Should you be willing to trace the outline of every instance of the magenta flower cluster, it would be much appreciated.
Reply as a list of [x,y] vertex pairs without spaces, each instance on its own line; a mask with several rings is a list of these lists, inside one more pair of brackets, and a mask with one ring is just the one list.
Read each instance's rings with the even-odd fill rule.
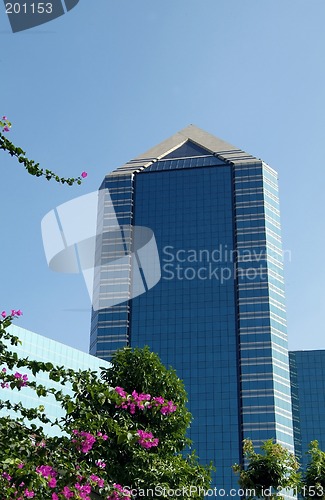
[[57,483],[56,476],[57,474],[51,466],[47,465],[41,465],[36,468],[36,472],[43,476],[44,478],[48,479],[48,486],[51,488],[55,488]]
[[76,448],[80,451],[84,453],[88,453],[92,448],[94,444],[96,441],[96,437],[89,433],[84,431],[79,431],[75,429],[75,430],[72,431],[76,438],[71,440],[73,441],[71,442],[76,443]]
[[[91,450],[93,446],[96,441],[96,436],[92,435],[92,434],[85,431],[80,431],[76,429],[75,428],[72,432],[75,437],[75,438],[72,439],[72,442],[75,443],[77,450],[82,452],[83,453],[87,453]],[[108,440],[108,435],[101,433],[103,432],[98,432],[97,434],[97,438],[99,438],[104,441]]]
[[27,386],[28,378],[29,377],[25,374],[21,374],[18,372],[17,371],[14,375],[14,378],[17,379],[19,387],[23,387]]
[[[26,488],[23,493],[24,495],[24,497],[29,498],[33,498],[35,496],[35,492]],[[22,498],[20,497],[16,500],[22,500]]]
[[6,311],[2,311],[1,314],[2,318],[7,318],[5,317],[11,316],[12,318],[21,316],[23,314],[21,310],[16,310],[12,309],[10,314],[7,314]]
[[106,499],[109,500],[117,500],[124,499],[126,500],[131,498],[131,494],[130,491],[124,488],[120,484],[114,483],[113,487],[114,485],[115,491]]
[[104,485],[104,480],[97,476],[98,475],[92,474],[89,478],[89,479],[94,485],[95,486],[99,486],[97,487],[102,488]]
[[3,477],[9,481],[10,482],[12,478],[11,477],[7,472],[3,472],[2,477]]
[[2,119],[0,124],[3,132],[9,132],[11,125],[7,117],[8,116],[2,116]]
[[121,387],[117,386],[115,390],[122,400],[120,404],[116,405],[117,408],[129,409],[131,414],[135,414],[137,408],[143,410],[147,408],[149,409],[153,407],[160,407],[160,412],[165,415],[175,412],[177,410],[177,406],[171,401],[166,401],[162,396],[154,397],[153,398],[150,394],[138,393],[134,390],[131,394],[127,394],[125,390]]
[[97,435],[99,437],[104,441],[105,441],[109,438],[108,437],[107,435],[102,433],[103,432],[98,432]]
[[[25,488],[22,493],[23,495],[23,497],[21,496],[17,497],[17,490],[15,493],[15,499],[18,500],[23,500],[23,498],[33,498],[35,496],[35,492],[32,490],[27,489],[29,488]],[[12,479],[12,478],[7,472],[3,472],[2,477],[4,477],[10,483]],[[21,488],[23,488],[25,485],[24,481],[23,483],[22,481],[19,486]],[[19,466],[18,464],[18,468],[21,468]],[[17,486],[13,485],[11,485],[15,487]]]
[[[62,497],[66,499],[75,498],[86,500],[91,500],[90,495],[92,491],[92,487],[97,487],[101,488],[105,486],[105,481],[93,473],[89,478],[89,482],[81,484],[83,477],[79,475],[77,477],[77,481],[73,487],[64,486],[62,490],[57,493],[53,492],[51,496],[52,500],[58,500]],[[57,473],[50,465],[41,465],[36,468],[36,472],[47,480],[48,488],[56,488],[57,484],[56,475],[57,477]],[[23,496],[17,497],[17,490],[16,495],[17,500],[23,500],[23,498],[33,498],[35,495],[35,491],[25,488],[22,493]],[[1,475],[11,483],[12,477],[7,473],[5,472]],[[25,483],[22,482],[19,486],[21,488],[25,487]],[[20,468],[24,467],[23,462],[16,467]],[[120,498],[129,498],[129,496],[117,497]]]
[[154,438],[152,433],[150,432],[146,432],[138,429],[137,433],[139,437],[138,442],[143,448],[148,449],[158,446],[159,442],[159,438]]
[[95,465],[101,469],[105,469],[106,467],[106,463],[102,460],[100,459],[95,461]]
[[[14,377],[17,381],[17,384],[19,388],[27,386],[28,378],[29,377],[25,374],[22,374],[18,372],[17,371],[14,375]],[[1,388],[9,388],[9,383],[7,382],[3,382],[0,384]],[[1,370],[4,375],[7,371],[5,367]]]
[[[73,490],[72,490],[67,486],[65,486],[61,492],[59,494],[66,498],[66,499],[75,498],[86,500],[91,500],[90,494],[92,489],[91,484],[86,483],[82,485],[79,481],[74,486],[75,493]],[[57,493],[52,493],[52,500],[59,500],[60,497],[59,497]]]

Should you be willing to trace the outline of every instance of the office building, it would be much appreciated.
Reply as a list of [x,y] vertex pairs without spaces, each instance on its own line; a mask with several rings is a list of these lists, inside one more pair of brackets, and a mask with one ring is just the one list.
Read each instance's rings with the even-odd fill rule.
[[[50,362],[55,366],[62,366],[76,370],[86,370],[99,371],[101,366],[108,367],[109,363],[76,349],[22,328],[16,325],[11,325],[8,329],[9,333],[16,336],[21,340],[21,344],[14,346],[8,344],[9,349],[13,352],[17,352],[19,358],[27,358],[34,360],[45,362]],[[52,421],[63,416],[65,411],[61,408],[60,403],[56,401],[53,395],[48,395],[45,397],[38,397],[34,390],[24,386],[20,391],[0,388],[1,393],[0,398],[4,400],[10,400],[13,404],[21,402],[27,408],[32,408],[44,405],[44,412]],[[67,394],[73,394],[68,384],[62,386],[61,384],[49,379],[47,374],[40,372],[35,376],[28,370],[20,367],[19,372],[28,375],[28,381],[36,381],[47,388],[53,387]],[[43,427],[46,434],[50,436],[59,435],[60,431],[57,427],[53,427],[49,424],[40,423]],[[3,408],[0,412],[1,416],[8,415],[15,419],[18,414]]]
[[325,451],[325,350],[312,350],[308,351],[289,351],[291,380],[294,435],[295,451],[297,456],[301,463],[304,471],[309,461],[308,448],[311,441],[317,440],[321,450]]
[[[97,248],[96,263],[95,301],[97,305],[92,316],[90,353],[108,361],[115,350],[126,345],[141,346],[147,345],[160,356],[164,364],[175,368],[179,377],[183,379],[189,396],[189,406],[194,418],[189,435],[202,463],[213,461],[217,469],[214,485],[227,490],[239,486],[230,466],[242,459],[241,443],[244,438],[251,438],[256,446],[267,439],[273,438],[293,451],[293,432],[285,308],[277,173],[263,161],[191,125],[150,150],[107,175],[100,188],[107,189],[106,201],[99,209],[98,224],[103,235]],[[146,246],[131,242],[137,228],[146,228],[154,234],[160,265],[160,281],[157,280],[157,259],[152,259],[148,272],[146,265],[152,255],[140,250]],[[120,226],[120,240],[109,238],[116,224]],[[142,277],[143,290],[133,276]]]

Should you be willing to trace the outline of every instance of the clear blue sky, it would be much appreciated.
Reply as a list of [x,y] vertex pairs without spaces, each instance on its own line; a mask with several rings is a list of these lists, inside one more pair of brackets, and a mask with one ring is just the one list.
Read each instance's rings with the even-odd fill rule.
[[324,32],[325,0],[80,0],[79,4],[66,15],[38,28],[15,34],[11,32],[4,5],[0,3],[0,113],[8,115],[14,124],[9,137],[42,165],[66,176],[78,175],[86,169],[90,176],[81,187],[70,188],[28,176],[14,160],[0,151],[1,184],[0,209],[1,244],[1,266],[0,309],[20,308],[25,312],[18,325],[86,351],[88,347],[90,317],[88,296],[81,276],[56,274],[48,269],[42,248],[40,221],[47,212],[64,201],[97,189],[105,174],[191,123],[263,159],[279,172],[284,249],[291,251],[291,262],[286,261],[286,285],[289,337],[289,348],[294,349],[325,348],[323,310],[325,306],[324,225],[325,215],[324,192],[325,172],[323,146],[325,135],[325,91]]

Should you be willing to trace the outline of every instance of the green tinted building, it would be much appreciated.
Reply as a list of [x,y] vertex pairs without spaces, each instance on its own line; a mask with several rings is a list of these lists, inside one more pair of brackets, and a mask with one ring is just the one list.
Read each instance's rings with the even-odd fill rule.
[[[56,366],[62,366],[76,370],[90,370],[100,372],[100,366],[110,366],[107,362],[68,346],[24,329],[12,324],[8,332],[18,337],[22,341],[22,345],[14,346],[9,345],[10,350],[17,352],[19,358],[23,358],[27,357],[38,361],[49,362]],[[17,403],[22,402],[24,406],[30,408],[42,405],[45,407],[44,413],[52,420],[63,416],[64,412],[59,404],[52,395],[38,398],[34,390],[24,386],[20,391],[0,388],[0,398],[4,400],[9,400],[13,403]],[[30,381],[35,380],[46,387],[54,387],[62,390],[69,394],[70,390],[68,383],[64,386],[49,379],[46,373],[38,373],[35,378],[27,369],[21,368],[17,371],[27,375]],[[44,431],[49,435],[58,435],[58,428],[43,424],[39,424],[44,427]],[[0,415],[10,415],[15,418],[18,414],[2,409]]]

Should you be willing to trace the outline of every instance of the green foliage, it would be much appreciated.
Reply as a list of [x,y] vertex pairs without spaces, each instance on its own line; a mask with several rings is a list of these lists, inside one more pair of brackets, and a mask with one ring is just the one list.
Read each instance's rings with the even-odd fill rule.
[[[52,171],[47,169],[40,168],[40,165],[33,160],[28,159],[26,156],[26,152],[21,148],[16,146],[10,141],[6,138],[4,134],[0,130],[0,149],[7,152],[10,156],[15,157],[18,161],[18,163],[23,165],[29,174],[38,177],[44,176],[48,181],[53,179],[58,183],[71,185],[76,184],[80,185],[82,182],[82,177],[86,177],[88,175],[85,172],[79,176],[75,178],[67,178],[61,177]],[[11,126],[11,124],[5,116],[0,121],[0,129],[2,128],[4,132],[8,132]]]
[[234,472],[239,474],[239,486],[246,491],[246,498],[261,498],[265,497],[272,498],[282,498],[279,494],[280,490],[295,488],[299,487],[300,476],[298,472],[299,464],[294,455],[281,445],[275,443],[271,440],[266,441],[261,447],[263,453],[258,455],[255,451],[251,440],[244,440],[243,446],[245,466],[235,464],[233,467]]
[[325,452],[320,450],[318,441],[315,440],[310,443],[309,448],[308,454],[310,455],[310,460],[303,478],[302,495],[306,498],[320,498],[325,499]]
[[[112,359],[112,368],[104,369],[102,373],[102,378],[110,385],[114,387],[121,386],[128,392],[135,390],[139,393],[149,393],[161,396],[167,400],[172,400],[177,406],[177,417],[175,415],[167,421],[160,412],[155,412],[151,413],[151,425],[157,433],[157,436],[163,435],[172,436],[172,442],[165,440],[164,446],[175,452],[184,449],[185,445],[191,443],[184,437],[192,418],[190,413],[186,407],[187,400],[187,394],[183,383],[177,376],[175,370],[171,368],[166,369],[156,354],[150,351],[147,346],[142,349],[136,348],[125,348],[115,353]],[[134,416],[141,422],[142,414]]]
[[[7,329],[13,318],[9,316],[0,321],[0,364],[12,370],[0,370],[0,383],[9,385],[12,390],[25,390],[25,385],[34,390],[40,399],[52,394],[65,410],[65,416],[60,420],[50,421],[41,404],[34,408],[25,408],[22,403],[13,404],[9,401],[0,400],[0,408],[16,412],[18,418],[0,417],[0,442],[5,443],[0,449],[0,491],[7,491],[5,499],[13,498],[16,486],[24,483],[23,489],[35,492],[34,498],[41,500],[52,499],[52,492],[57,491],[59,500],[64,498],[60,492],[67,484],[72,490],[77,481],[80,487],[91,487],[91,496],[78,497],[76,490],[74,498],[129,498],[127,493],[115,492],[113,483],[121,484],[138,491],[161,489],[150,498],[170,498],[168,491],[184,488],[184,495],[177,498],[188,499],[186,488],[196,486],[198,493],[191,498],[204,498],[199,492],[209,488],[211,467],[200,466],[194,453],[186,456],[184,451],[189,442],[184,435],[192,417],[186,408],[187,396],[182,382],[178,379],[174,370],[165,368],[157,356],[148,349],[124,349],[114,356],[112,368],[103,370],[101,379],[95,371],[77,371],[26,358],[20,359],[6,346],[18,344],[19,340],[8,333]],[[61,388],[48,388],[34,381],[26,382],[14,372],[19,367],[24,367],[35,374],[47,372],[49,379],[72,387],[72,395],[64,394]],[[168,400],[177,407],[165,415],[162,411],[162,403],[156,403],[152,398],[131,411],[129,406],[123,404],[137,399],[134,390],[139,394],[149,394],[153,397],[162,397],[167,405]],[[47,465],[55,471],[56,490],[49,488],[49,479],[37,472],[37,467]],[[38,421],[58,426],[65,434],[54,438],[47,437]],[[146,448],[140,445],[139,432],[151,433],[154,439],[159,439],[159,443]],[[85,432],[93,442],[89,450],[81,452],[83,438],[79,432]],[[116,391],[115,386],[122,386],[128,395],[124,398]],[[103,484],[96,483],[89,478],[100,476]],[[107,464],[107,468],[100,469],[99,462]]]
[[102,371],[102,378],[112,387],[121,386],[128,392],[135,390],[139,393],[150,393],[156,395],[161,395],[164,399],[173,401],[177,406],[177,411],[171,414],[168,419],[158,410],[147,410],[135,413],[130,418],[137,427],[150,428],[154,435],[160,439],[160,444],[154,454],[140,453],[135,457],[133,448],[125,449],[123,455],[116,453],[114,460],[119,482],[134,485],[138,488],[142,487],[151,488],[158,484],[164,484],[166,488],[176,489],[191,485],[195,485],[207,488],[210,482],[208,471],[213,467],[200,467],[194,453],[184,458],[181,453],[190,443],[185,434],[191,420],[191,415],[186,407],[187,397],[183,382],[177,377],[176,373],[172,368],[166,369],[156,354],[151,352],[147,346],[143,349],[135,348],[136,349],[126,348],[115,353],[112,360],[112,367]]

